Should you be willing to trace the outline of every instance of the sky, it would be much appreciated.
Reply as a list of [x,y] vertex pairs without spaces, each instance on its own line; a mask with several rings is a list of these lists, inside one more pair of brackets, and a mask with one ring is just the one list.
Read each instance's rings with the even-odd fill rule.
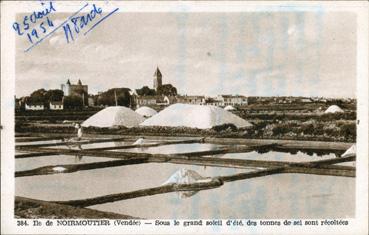
[[[177,13],[127,13],[117,12],[105,20],[86,35],[81,34],[71,43],[67,44],[62,27],[28,52],[23,51],[30,45],[25,37],[16,37],[16,97],[28,95],[36,89],[60,89],[60,85],[69,79],[73,83],[77,83],[78,79],[89,86],[89,93],[93,94],[115,87],[125,87],[136,89],[146,85],[153,87],[153,75],[158,65],[163,75],[163,84],[169,83],[175,86],[180,94],[197,95],[238,94],[248,96],[312,96],[335,97],[355,97],[356,83],[356,14],[345,12],[313,12],[281,12]],[[49,16],[55,25],[59,24],[71,14],[55,13]]]

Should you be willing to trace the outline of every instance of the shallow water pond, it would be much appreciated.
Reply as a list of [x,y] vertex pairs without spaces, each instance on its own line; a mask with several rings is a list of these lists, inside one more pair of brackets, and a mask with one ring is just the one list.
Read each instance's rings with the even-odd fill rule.
[[334,164],[335,165],[348,166],[352,167],[356,167],[356,161],[352,161],[350,162],[346,162]]
[[255,169],[240,169],[216,167],[184,165],[165,163],[148,163],[144,164],[139,164],[124,166],[98,169],[94,170],[80,171],[74,173],[24,177],[19,177],[15,179],[15,195],[44,200],[63,200],[80,199],[116,193],[128,192],[135,190],[159,186],[165,182],[173,173],[183,168],[195,171],[203,177],[212,177],[222,175],[228,175],[251,171]]
[[67,145],[53,146],[48,147],[46,148],[64,149],[90,149],[95,148],[112,147],[116,147],[130,145],[131,143],[132,142],[120,141],[116,141],[112,142],[105,142],[86,144],[82,144],[68,143]]
[[[138,198],[92,206],[91,208],[145,218],[181,219],[214,218],[322,218],[354,217],[355,204],[355,178],[294,174],[279,174],[275,175],[225,183],[221,188],[201,191],[189,197],[183,197],[178,193],[170,193]],[[15,182],[15,195],[48,201],[82,199],[160,186],[174,173],[183,168],[195,171],[203,177],[210,177],[235,174],[257,170],[258,168],[242,169],[163,163],[147,163],[83,171],[67,174],[61,174],[25,177],[16,177]],[[273,151],[262,153],[254,151],[245,153],[234,153],[219,155],[215,155],[211,157],[258,160],[299,162],[314,161],[335,158],[335,154],[331,153],[319,156],[315,154],[307,154],[299,151],[295,154]],[[75,164],[114,160],[110,158],[88,157],[79,158],[75,156],[58,155],[32,158],[15,159],[16,171],[31,169],[47,165]],[[143,148],[121,149],[112,151],[147,153],[173,154],[222,149],[224,145],[192,143],[190,144],[177,144]],[[120,141],[81,145],[82,149],[131,145],[133,142]],[[338,165],[349,165],[354,163],[350,162]],[[65,146],[54,146],[58,148],[68,148]]]
[[53,140],[46,140],[38,141],[22,142],[16,142],[16,146],[31,145],[36,145],[49,144],[60,143],[63,141],[60,139],[57,139]]
[[193,152],[204,151],[215,150],[223,148],[225,146],[213,144],[209,144],[203,143],[205,144],[197,143],[191,143],[189,144],[179,144],[165,145],[153,147],[142,147],[127,149],[123,149],[113,150],[111,151],[130,152],[142,153],[161,154],[176,154]]
[[79,164],[97,162],[107,161],[112,160],[117,160],[113,158],[98,157],[82,156],[60,155],[53,155],[51,156],[44,156],[36,157],[24,158],[16,159],[15,162],[15,171],[20,171],[29,170],[40,167],[45,166],[52,165],[75,164]]
[[137,198],[92,206],[90,208],[135,216],[150,219],[196,219],[201,218],[205,219],[216,218],[267,218],[271,219],[278,218],[334,218],[353,217],[355,214],[355,179],[353,178],[295,174],[281,174],[226,183],[219,188],[201,191],[191,197],[185,198],[179,197],[178,193],[170,193]]
[[336,158],[335,154],[332,153],[324,155],[318,156],[317,154],[309,155],[305,153],[299,151],[295,154],[288,153],[284,152],[280,152],[272,151],[264,153],[261,154],[255,151],[251,151],[253,152],[239,153],[231,153],[222,155],[218,155],[222,158],[242,159],[253,160],[275,161],[301,162],[316,161],[328,159]]
[[[86,144],[82,144],[68,143],[67,145],[51,146],[47,148],[66,149],[70,148],[73,149],[88,149],[97,148],[112,147],[116,147],[132,145],[135,141],[110,141],[106,142],[94,143]],[[157,143],[160,141],[144,140],[144,142],[142,143],[147,144]]]

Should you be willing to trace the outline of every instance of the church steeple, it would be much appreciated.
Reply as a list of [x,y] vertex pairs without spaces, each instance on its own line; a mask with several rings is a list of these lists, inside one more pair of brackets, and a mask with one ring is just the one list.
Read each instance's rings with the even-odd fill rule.
[[162,75],[158,67],[157,68],[154,74],[153,87],[155,90],[159,90],[157,89],[162,86]]
[[71,85],[69,78],[66,83],[66,84]]
[[82,83],[80,79],[78,81],[78,85],[82,85]]

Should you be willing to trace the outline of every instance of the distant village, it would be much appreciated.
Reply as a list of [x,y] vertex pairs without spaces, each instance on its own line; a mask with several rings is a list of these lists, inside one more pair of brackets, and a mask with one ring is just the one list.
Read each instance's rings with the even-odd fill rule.
[[68,79],[65,84],[61,84],[60,89],[50,90],[40,89],[35,91],[29,96],[19,98],[15,97],[15,107],[16,111],[40,110],[60,110],[69,109],[74,110],[122,105],[132,108],[136,108],[144,106],[160,109],[172,104],[177,103],[204,105],[210,105],[222,107],[228,106],[239,107],[255,104],[280,104],[319,103],[334,104],[342,102],[349,103],[357,102],[353,99],[349,98],[345,99],[333,99],[321,97],[269,97],[247,96],[236,94],[221,94],[214,97],[199,95],[183,95],[177,94],[177,89],[171,84],[163,84],[163,75],[157,66],[153,76],[153,87],[144,86],[140,89],[120,88],[113,88],[95,95],[88,93],[88,84],[83,84],[80,79],[75,85]]

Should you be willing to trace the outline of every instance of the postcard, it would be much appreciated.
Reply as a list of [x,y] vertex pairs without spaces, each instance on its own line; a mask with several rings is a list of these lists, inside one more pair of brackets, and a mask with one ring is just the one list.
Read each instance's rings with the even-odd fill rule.
[[175,234],[368,234],[368,2],[289,2],[193,1],[35,1],[1,2],[1,234]]

